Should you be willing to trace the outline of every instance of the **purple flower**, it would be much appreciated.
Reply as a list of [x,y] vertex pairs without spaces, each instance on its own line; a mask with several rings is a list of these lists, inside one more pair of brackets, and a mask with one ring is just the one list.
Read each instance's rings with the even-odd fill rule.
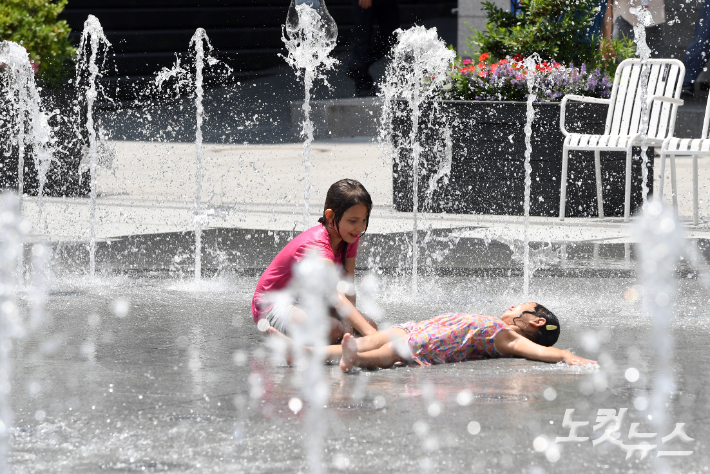
[[[477,100],[525,100],[528,94],[527,78],[519,63],[509,61],[500,61],[495,67],[459,67],[451,75],[459,86],[444,93],[446,98],[460,99],[473,98]],[[547,66],[535,72],[535,93],[537,100],[558,101],[566,94],[572,93],[605,98],[610,96],[612,81],[597,68],[589,72],[585,63],[578,68],[571,64],[566,68],[553,60]]]

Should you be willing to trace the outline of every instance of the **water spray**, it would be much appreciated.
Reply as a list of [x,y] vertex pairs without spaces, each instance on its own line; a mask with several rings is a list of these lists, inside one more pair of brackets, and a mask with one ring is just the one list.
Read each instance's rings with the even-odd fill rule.
[[[38,209],[39,215],[38,222],[42,223],[43,205],[43,192],[46,181],[46,175],[53,160],[53,145],[47,116],[41,109],[41,98],[35,82],[35,73],[27,51],[22,45],[9,41],[1,41],[0,46],[0,64],[5,65],[0,70],[0,75],[6,85],[6,92],[8,101],[14,111],[15,143],[18,150],[18,205],[21,214],[23,206],[25,154],[28,145],[32,150],[32,157],[37,171],[39,184],[38,193]],[[24,273],[23,251],[18,253],[18,270],[21,277]]]
[[1,198],[0,217],[0,284],[3,289],[0,295],[0,472],[9,472],[7,458],[10,442],[10,428],[13,422],[13,414],[11,404],[12,362],[11,353],[14,339],[24,336],[23,319],[16,298],[16,294],[21,285],[22,277],[17,273],[16,263],[19,255],[22,251],[24,234],[26,230],[21,218],[19,197],[13,193],[4,193]]
[[[193,80],[188,70],[181,67],[179,58],[171,69],[163,68],[156,76],[155,83],[160,90],[167,81],[173,78],[177,80],[175,88],[178,92],[181,85],[194,82],[195,92],[196,122],[195,147],[196,154],[195,163],[195,198],[194,213],[195,255],[194,274],[195,280],[201,280],[202,231],[207,221],[207,216],[202,207],[202,192],[203,142],[202,126],[204,121],[204,108],[203,104],[204,92],[204,77],[203,73],[206,62],[211,67],[221,62],[210,55],[213,48],[204,28],[198,28],[191,39],[189,45],[195,49],[195,75]],[[227,67],[230,73],[232,68]]]
[[[96,189],[98,153],[97,146],[97,140],[93,114],[93,107],[98,95],[97,80],[101,75],[101,69],[98,63],[98,58],[101,48],[105,49],[111,46],[105,35],[98,18],[90,14],[85,22],[77,54],[77,68],[76,85],[80,84],[82,71],[88,68],[89,76],[85,93],[87,102],[87,113],[86,126],[89,144],[88,148],[90,184],[89,217],[90,231],[90,243],[89,248],[90,256],[89,275],[94,278],[96,264],[95,260],[96,246],[96,202],[97,194]],[[104,53],[102,66],[105,62],[106,56]],[[87,48],[90,52],[87,60]]]
[[530,278],[530,257],[529,234],[530,212],[531,176],[532,169],[530,161],[531,161],[532,147],[531,143],[532,131],[532,125],[535,115],[533,104],[536,98],[534,91],[535,87],[535,73],[537,65],[539,61],[539,57],[536,53],[524,59],[524,65],[526,72],[526,78],[528,91],[525,129],[525,151],[524,168],[525,172],[524,187],[524,232],[523,255],[523,271],[524,281],[523,294],[527,298],[529,294]]
[[[670,399],[675,387],[673,376],[672,358],[674,349],[672,328],[674,300],[676,295],[675,266],[680,260],[683,249],[687,247],[682,226],[672,208],[664,206],[661,202],[653,201],[646,205],[642,217],[635,227],[635,234],[639,241],[640,252],[639,269],[644,288],[643,297],[644,308],[653,319],[651,341],[657,355],[657,366],[653,381],[653,390],[650,407],[653,425],[658,433],[668,432],[668,408]],[[655,458],[655,471],[660,474],[665,474],[671,472],[664,458]]]
[[304,207],[303,230],[308,229],[310,220],[310,150],[314,137],[314,128],[310,116],[310,108],[311,90],[315,80],[320,79],[327,84],[323,74],[326,70],[330,70],[338,61],[329,55],[336,45],[338,30],[335,22],[326,7],[324,0],[291,0],[285,25],[283,26],[282,39],[288,51],[288,55],[284,59],[296,72],[297,77],[303,76],[304,82],[305,98],[302,107],[304,115],[301,134],[305,139],[303,146],[304,176]]
[[391,130],[394,108],[398,99],[406,100],[411,116],[411,129],[409,139],[412,149],[412,176],[413,212],[412,251],[412,294],[417,295],[418,251],[419,165],[422,148],[419,142],[419,123],[424,103],[432,99],[434,95],[446,82],[455,57],[455,52],[448,49],[443,41],[438,36],[436,28],[428,29],[422,26],[415,26],[407,30],[395,30],[398,40],[392,51],[392,59],[388,65],[381,95],[383,99],[382,125],[385,130]]
[[[649,113],[647,100],[648,98],[648,83],[651,70],[648,64],[651,55],[651,51],[646,42],[646,27],[651,26],[654,24],[651,14],[647,7],[647,3],[640,6],[631,8],[630,11],[637,18],[637,22],[633,25],[634,35],[634,40],[637,46],[637,55],[642,61],[642,68],[640,78],[641,123],[640,126],[642,134],[641,139],[642,179],[642,199],[645,206],[649,189],[648,186],[648,133]],[[630,176],[626,176],[627,186],[630,181]]]
[[[316,474],[323,472],[323,457],[325,433],[325,424],[323,420],[323,409],[328,400],[330,390],[323,369],[330,328],[329,316],[327,302],[336,307],[338,299],[338,274],[335,266],[321,258],[317,252],[309,252],[304,259],[293,266],[293,278],[286,291],[271,295],[276,305],[283,306],[297,300],[303,310],[296,313],[292,312],[287,328],[294,343],[286,347],[283,339],[275,336],[270,337],[270,341],[277,354],[290,350],[296,370],[296,375],[293,382],[302,392],[305,404],[305,428],[307,432],[307,463],[309,472]],[[291,409],[298,412],[303,405],[296,398],[289,403]],[[262,330],[268,329],[268,321],[261,319]]]

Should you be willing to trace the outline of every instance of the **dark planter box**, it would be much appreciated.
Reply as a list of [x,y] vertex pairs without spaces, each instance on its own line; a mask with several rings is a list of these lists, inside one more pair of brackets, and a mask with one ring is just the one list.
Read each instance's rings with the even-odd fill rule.
[[[471,214],[523,215],[526,102],[446,101],[428,105],[422,114],[419,133],[422,150],[419,171],[419,211]],[[532,155],[531,216],[558,216],[559,208],[563,137],[559,127],[560,103],[534,103],[536,115],[532,127]],[[393,123],[393,141],[400,151],[393,164],[394,208],[399,211],[412,212],[412,156],[409,135],[411,128],[411,115],[405,102],[399,101]],[[566,217],[598,216],[593,152],[571,152],[568,169]],[[605,216],[624,216],[625,152],[601,153]],[[569,103],[567,107],[566,123],[569,131],[591,133],[603,133],[607,107],[600,104]],[[640,150],[635,150],[632,165],[632,213],[639,209],[642,202]],[[452,160],[449,180],[440,178],[434,187],[432,181],[446,155],[445,128],[448,122],[451,131],[450,150]],[[649,160],[648,168],[649,186],[652,190],[653,161]]]

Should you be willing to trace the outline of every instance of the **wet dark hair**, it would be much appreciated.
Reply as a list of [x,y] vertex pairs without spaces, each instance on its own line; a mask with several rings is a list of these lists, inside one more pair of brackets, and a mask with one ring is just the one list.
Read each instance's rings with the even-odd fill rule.
[[[553,346],[558,340],[560,332],[560,324],[558,318],[549,310],[540,304],[536,304],[535,311],[536,316],[544,318],[546,321],[545,325],[537,330],[537,336],[534,342],[540,345],[548,347]],[[550,325],[553,325],[557,327],[551,331],[546,328]]]
[[[333,222],[336,230],[340,235],[339,225],[345,212],[352,207],[358,204],[366,205],[367,211],[366,230],[369,223],[370,213],[372,209],[372,200],[370,195],[361,183],[352,179],[343,179],[331,185],[327,193],[324,207],[323,216],[317,221],[326,227],[328,222],[325,216],[325,211],[330,208],[334,213],[334,217]],[[345,263],[345,257],[347,250],[347,243],[343,239],[342,244],[342,258],[343,266]]]
[[[560,332],[560,325],[558,318],[550,311],[542,305],[535,303],[535,307],[534,311],[524,311],[518,316],[512,319],[514,324],[516,319],[521,318],[523,314],[534,314],[535,316],[544,318],[546,321],[545,325],[532,334],[524,330],[522,334],[534,336],[528,338],[538,344],[547,347],[554,345],[558,340]],[[551,325],[556,327],[553,329],[547,329]]]

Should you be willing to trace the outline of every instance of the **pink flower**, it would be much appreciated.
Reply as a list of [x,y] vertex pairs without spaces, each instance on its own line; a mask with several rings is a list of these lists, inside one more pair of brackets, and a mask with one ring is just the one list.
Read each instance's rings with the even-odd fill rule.
[[464,59],[462,62],[463,65],[471,64],[472,63],[471,59]]

